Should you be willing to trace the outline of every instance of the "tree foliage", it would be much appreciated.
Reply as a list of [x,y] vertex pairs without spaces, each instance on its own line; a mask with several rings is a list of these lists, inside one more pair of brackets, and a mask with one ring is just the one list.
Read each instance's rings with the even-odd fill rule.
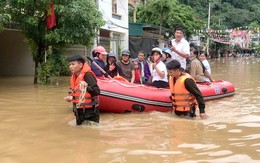
[[196,18],[190,6],[180,4],[177,0],[155,0],[151,1],[148,1],[146,5],[140,5],[137,10],[137,21],[143,23],[148,23],[152,24],[159,25],[172,30],[176,27],[181,27],[185,29],[188,37],[190,36],[193,30],[194,29],[198,27],[203,25],[203,22],[197,19]]
[[[57,25],[51,30],[47,30],[45,22],[46,16],[46,9],[51,0],[10,0],[6,1],[2,0],[0,9],[1,13],[5,7],[5,12],[0,14],[8,14],[11,16],[11,23],[19,24],[19,29],[25,34],[26,40],[32,52],[33,59],[35,63],[35,74],[34,83],[37,84],[37,70],[38,66],[42,63],[44,59],[44,55],[46,51],[51,46],[55,48],[62,48],[70,45],[79,44],[90,46],[93,40],[96,35],[96,31],[104,24],[101,14],[96,7],[95,3],[91,0],[58,0],[54,1]],[[1,15],[0,16],[1,21]]]
[[3,30],[3,25],[11,19],[9,18],[11,18],[9,14],[5,13],[5,9],[7,8],[3,7],[4,3],[4,1],[2,0],[0,0],[0,6],[3,6],[1,7],[0,8],[0,31]]
[[260,26],[260,0],[249,0],[251,1],[245,0],[200,0],[180,0],[178,1],[182,4],[191,6],[194,11],[195,11],[196,15],[197,16],[201,18],[205,21],[207,21],[208,17],[208,10],[209,2],[211,2],[211,22],[210,26],[215,27],[213,28],[221,29],[234,28],[244,26],[248,26],[250,23],[255,22]]
[[[223,30],[235,28],[240,27],[244,28],[244,27],[248,26],[256,28],[260,28],[260,0],[249,0],[251,1],[245,0],[179,0],[180,4],[191,6],[196,16],[200,18],[206,22],[208,19],[208,14],[209,2],[211,5],[210,24],[210,28],[213,29],[218,29]],[[215,49],[215,48],[221,51],[227,48],[227,45],[218,43],[215,43],[210,45],[211,49]]]

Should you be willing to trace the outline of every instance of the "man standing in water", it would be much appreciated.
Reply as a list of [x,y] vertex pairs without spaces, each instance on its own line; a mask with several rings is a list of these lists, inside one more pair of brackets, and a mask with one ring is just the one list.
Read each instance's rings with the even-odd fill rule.
[[169,81],[170,89],[172,94],[171,99],[172,99],[173,109],[176,115],[180,116],[182,115],[187,116],[191,118],[196,117],[195,110],[196,112],[196,99],[199,107],[200,115],[201,119],[206,119],[209,117],[208,116],[205,112],[205,106],[204,99],[194,80],[189,74],[183,72],[181,66],[180,62],[176,60],[173,60],[168,63],[166,67],[167,67],[168,74],[170,75]]
[[174,35],[175,39],[171,40],[168,46],[171,50],[173,54],[172,60],[173,59],[175,59],[179,61],[184,71],[186,68],[186,59],[189,58],[190,50],[190,46],[187,40],[184,39],[184,30],[181,28],[176,28],[175,31]]
[[84,58],[79,55],[75,55],[70,58],[69,59],[69,68],[72,73],[72,75],[70,81],[70,95],[64,98],[67,102],[72,102],[73,104],[73,111],[76,117],[76,121],[77,125],[81,125],[85,120],[92,121],[99,123],[99,111],[98,107],[97,107],[99,103],[98,96],[100,94],[100,90],[97,84],[97,81],[95,75],[88,64],[85,62]]

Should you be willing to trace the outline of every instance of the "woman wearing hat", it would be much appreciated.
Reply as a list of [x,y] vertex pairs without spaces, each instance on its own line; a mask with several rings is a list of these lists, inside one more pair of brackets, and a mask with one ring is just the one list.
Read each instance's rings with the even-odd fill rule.
[[[96,47],[94,51],[93,56],[95,56],[97,57],[94,57],[93,62],[94,60],[96,64],[98,64],[103,70],[105,67],[105,63],[104,61],[108,53],[106,51],[104,47],[100,46],[99,46],[97,47]],[[91,67],[91,69],[95,74],[98,78],[99,77],[103,76],[103,74],[92,62]]]
[[152,85],[158,88],[165,88],[169,86],[168,84],[167,73],[166,65],[161,61],[162,55],[162,50],[159,48],[153,48],[151,54],[151,55],[153,58],[154,63],[149,62],[151,70],[152,78]]

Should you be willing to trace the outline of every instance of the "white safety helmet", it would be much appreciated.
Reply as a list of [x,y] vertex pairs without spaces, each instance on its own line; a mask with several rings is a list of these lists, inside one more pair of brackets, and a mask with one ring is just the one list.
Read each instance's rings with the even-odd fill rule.
[[161,49],[156,47],[157,48],[153,48],[151,52],[152,56],[153,54],[153,52],[158,52],[162,57],[162,50]]

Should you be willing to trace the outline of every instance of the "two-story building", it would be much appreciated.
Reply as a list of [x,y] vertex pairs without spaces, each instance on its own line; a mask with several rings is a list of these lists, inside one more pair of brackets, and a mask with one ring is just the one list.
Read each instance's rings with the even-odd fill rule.
[[106,24],[102,27],[100,28],[99,32],[99,36],[96,40],[96,45],[101,45],[105,47],[108,52],[112,52],[116,54],[116,55],[120,55],[120,54],[123,49],[127,49],[129,48],[128,41],[129,37],[128,36],[128,2],[124,0],[97,0],[97,6],[99,10],[103,15],[103,19],[105,20]]

